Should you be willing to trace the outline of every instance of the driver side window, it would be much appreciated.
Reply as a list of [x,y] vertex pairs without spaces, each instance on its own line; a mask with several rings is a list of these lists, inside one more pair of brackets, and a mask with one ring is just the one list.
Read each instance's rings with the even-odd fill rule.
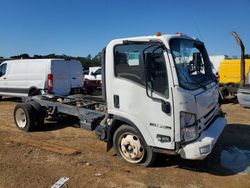
[[114,58],[115,76],[119,78],[124,78],[128,80],[141,85],[145,85],[144,76],[143,63],[140,57],[141,57],[142,52],[146,45],[149,45],[147,44],[128,44],[124,45],[118,45],[115,47]]
[[1,77],[6,74],[6,69],[7,65],[5,64],[4,64],[0,66],[0,77]]
[[[123,78],[129,81],[145,86],[145,81],[143,55],[146,55],[142,53],[148,54],[148,58],[150,55],[150,59],[146,68],[147,74],[147,81],[146,81],[149,86],[151,90],[167,98],[169,97],[169,90],[168,77],[167,73],[166,62],[163,53],[164,50],[160,47],[156,45],[151,47],[152,43],[142,43],[140,44],[132,44],[116,45],[114,52],[114,60],[115,76],[119,78]],[[145,52],[144,49],[148,49]]]

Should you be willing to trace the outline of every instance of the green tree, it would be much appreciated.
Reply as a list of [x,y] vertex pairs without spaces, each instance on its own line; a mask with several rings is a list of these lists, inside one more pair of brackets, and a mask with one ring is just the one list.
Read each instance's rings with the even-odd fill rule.
[[56,58],[68,60],[76,60],[80,61],[85,70],[92,66],[101,66],[101,52],[98,53],[98,54],[94,56],[94,59],[90,54],[86,57],[82,57],[78,56],[77,57],[71,56],[65,55],[67,54],[58,55],[53,53],[46,55],[40,55],[36,54],[32,57],[30,57],[27,53],[15,56],[11,56],[11,58],[16,59],[30,59],[28,58],[37,59],[47,59]]
[[21,54],[16,56],[12,56],[9,58],[18,59],[29,59],[30,58],[29,54],[25,53],[23,54]]
[[87,59],[92,59],[92,56],[89,54],[87,57]]
[[250,59],[250,54],[245,54],[245,58],[244,56],[245,59]]

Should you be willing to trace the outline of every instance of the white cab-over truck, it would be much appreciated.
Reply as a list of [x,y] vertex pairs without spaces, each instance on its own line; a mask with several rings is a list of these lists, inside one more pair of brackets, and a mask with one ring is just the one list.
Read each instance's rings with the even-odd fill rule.
[[66,114],[76,116],[81,127],[96,131],[97,137],[106,142],[108,150],[114,146],[119,154],[129,163],[138,164],[149,166],[154,160],[156,153],[175,154],[180,154],[182,158],[194,160],[201,160],[210,154],[218,138],[226,125],[226,121],[220,110],[218,102],[218,85],[213,74],[210,61],[203,43],[199,40],[182,34],[168,35],[158,35],[152,36],[138,37],[112,40],[103,51],[102,62],[102,84],[103,102],[82,98],[60,97],[53,95],[40,95],[29,98],[26,103],[16,105],[14,112],[15,122],[18,128],[25,131],[29,131],[41,125],[45,117]]

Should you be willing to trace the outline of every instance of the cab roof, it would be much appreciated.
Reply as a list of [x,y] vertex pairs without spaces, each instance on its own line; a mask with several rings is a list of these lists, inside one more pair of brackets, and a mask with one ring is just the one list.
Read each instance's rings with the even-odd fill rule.
[[177,33],[175,34],[168,34],[157,36],[158,35],[145,36],[133,37],[117,39],[113,40],[114,41],[127,41],[125,40],[130,41],[143,41],[147,40],[145,41],[155,40],[168,41],[174,38],[177,38],[186,39],[199,41],[201,42],[198,38],[192,37],[181,33]]

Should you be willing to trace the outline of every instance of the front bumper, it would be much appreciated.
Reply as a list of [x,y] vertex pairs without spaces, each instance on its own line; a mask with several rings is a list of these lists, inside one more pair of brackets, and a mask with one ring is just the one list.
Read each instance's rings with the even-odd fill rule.
[[210,127],[202,132],[199,138],[198,138],[194,141],[185,145],[181,148],[179,152],[182,158],[186,159],[197,160],[201,160],[203,159],[210,154],[216,142],[223,130],[226,124],[226,119],[222,117],[218,117],[212,124]]

